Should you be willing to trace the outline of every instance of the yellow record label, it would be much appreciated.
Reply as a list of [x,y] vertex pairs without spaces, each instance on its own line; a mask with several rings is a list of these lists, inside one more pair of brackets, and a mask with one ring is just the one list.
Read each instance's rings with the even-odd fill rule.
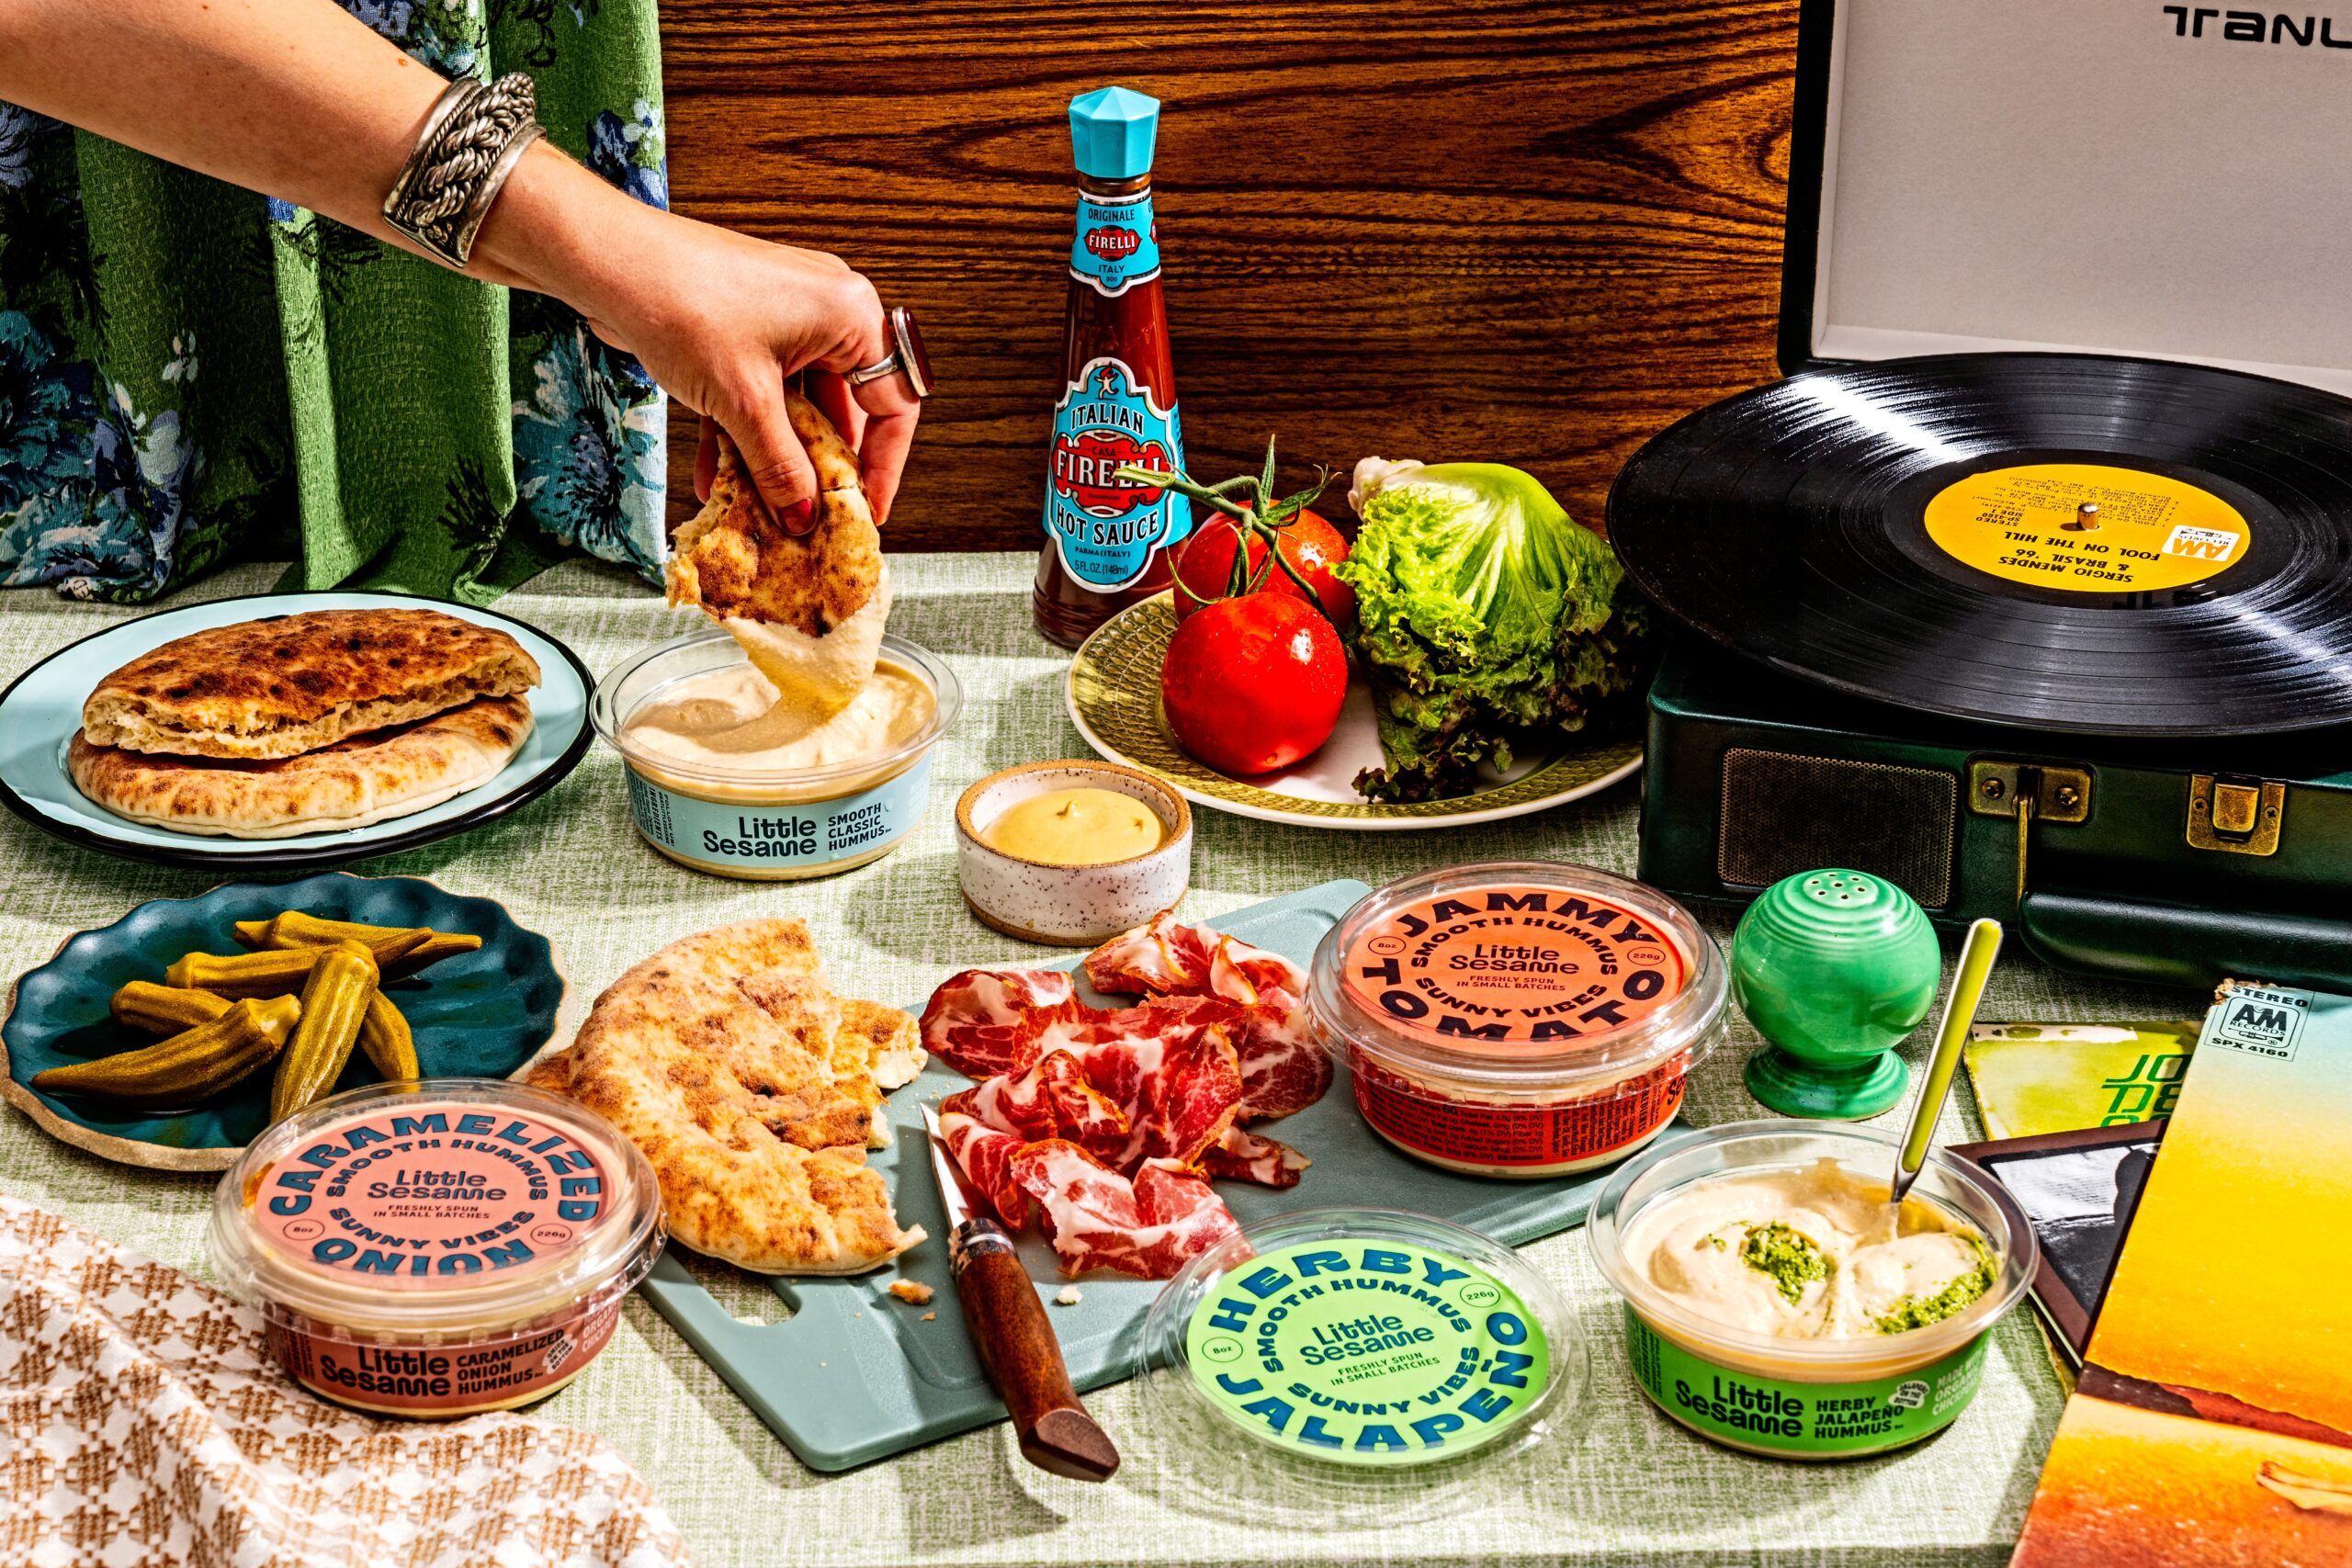
[[2211,491],[2162,475],[2102,464],[2048,463],[1998,468],[1960,479],[1937,493],[1925,506],[1926,533],[1941,550],[1968,566],[2007,581],[2080,592],[2139,592],[2179,588],[2211,578],[2243,558],[2250,544],[2250,524],[2237,510]]

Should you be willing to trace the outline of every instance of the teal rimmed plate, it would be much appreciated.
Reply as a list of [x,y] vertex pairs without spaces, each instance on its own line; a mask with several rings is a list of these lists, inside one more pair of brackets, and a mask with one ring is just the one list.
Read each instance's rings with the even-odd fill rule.
[[[234,874],[259,870],[311,869],[392,852],[437,840],[503,816],[553,787],[578,764],[592,740],[587,710],[594,679],[567,646],[519,620],[476,607],[385,592],[334,592],[260,595],[206,602],[123,621],[52,653],[22,673],[0,694],[0,802],[46,832],[76,845],[135,860]],[[80,728],[82,707],[98,679],[168,641],[225,624],[312,611],[424,607],[506,632],[538,664],[542,682],[527,694],[535,727],[522,748],[492,779],[433,807],[365,826],[271,839],[246,839],[181,832],[113,815],[82,795],[66,770],[66,746]]]
[[[145,1043],[149,1038],[114,1024],[107,1006],[113,991],[133,979],[162,981],[165,966],[186,952],[238,953],[232,924],[294,908],[327,919],[397,927],[424,926],[481,936],[484,945],[386,987],[412,1026],[423,1077],[511,1077],[552,1034],[566,987],[548,939],[522,928],[492,899],[452,896],[423,879],[323,874],[282,885],[228,885],[193,898],[152,900],[110,925],[73,935],[49,962],[19,977],[0,1037],[0,1095],[60,1140],[121,1163],[181,1172],[223,1170],[266,1124],[271,1074],[265,1069],[204,1104],[168,1115],[113,1111],[98,1101],[36,1093],[28,1083],[40,1070]],[[356,1051],[336,1089],[375,1081],[364,1055]]]
[[1154,774],[1198,806],[1253,818],[1316,828],[1360,830],[1404,830],[1457,827],[1519,817],[1583,798],[1631,776],[1641,765],[1644,751],[1638,738],[1564,742],[1550,751],[1524,757],[1507,773],[1485,768],[1479,789],[1459,797],[1401,803],[1366,801],[1352,787],[1358,773],[1384,762],[1370,689],[1361,678],[1351,679],[1345,706],[1331,736],[1315,754],[1286,770],[1252,778],[1235,778],[1209,768],[1181,750],[1166,722],[1159,696],[1160,668],[1178,623],[1170,592],[1129,606],[1108,619],[1083,642],[1069,668],[1066,698],[1071,719],[1088,743],[1104,758]]

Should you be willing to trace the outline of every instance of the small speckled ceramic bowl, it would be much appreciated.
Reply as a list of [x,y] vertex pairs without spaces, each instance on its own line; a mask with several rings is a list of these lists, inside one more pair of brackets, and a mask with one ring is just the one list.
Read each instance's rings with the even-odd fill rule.
[[[1092,945],[1148,920],[1176,904],[1188,887],[1193,836],[1189,806],[1173,788],[1138,770],[1097,761],[1050,761],[1023,764],[986,776],[967,789],[957,802],[956,819],[960,877],[967,904],[986,925],[1022,940],[1060,946]],[[1015,856],[984,843],[982,834],[1006,811],[1020,801],[1062,788],[1108,789],[1143,802],[1159,817],[1163,829],[1163,841],[1153,851],[1120,861],[1077,866],[1052,864]]]

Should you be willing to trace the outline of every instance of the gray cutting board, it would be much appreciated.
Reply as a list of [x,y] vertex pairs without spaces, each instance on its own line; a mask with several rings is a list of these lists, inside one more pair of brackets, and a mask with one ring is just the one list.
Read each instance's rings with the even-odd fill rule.
[[[947,1272],[944,1222],[924,1147],[919,1111],[970,1082],[936,1063],[889,1099],[895,1143],[871,1158],[890,1183],[901,1224],[923,1226],[931,1237],[890,1267],[859,1278],[773,1280],[793,1316],[763,1325],[733,1318],[676,1258],[665,1255],[639,1289],[803,1461],[818,1471],[841,1471],[1006,1417],[972,1350]],[[1344,1066],[1331,1089],[1316,1106],[1261,1130],[1299,1148],[1315,1162],[1296,1187],[1283,1191],[1229,1180],[1216,1185],[1244,1227],[1302,1208],[1374,1205],[1440,1216],[1517,1246],[1578,1224],[1605,1171],[1529,1183],[1459,1176],[1402,1156],[1362,1122]],[[1047,1245],[1030,1235],[1021,1250],[1059,1335],[1073,1382],[1082,1392],[1136,1373],[1137,1328],[1161,1284],[1102,1272],[1078,1280],[1083,1300],[1068,1307],[1049,1303],[1065,1284]],[[1322,936],[1369,888],[1340,879],[1240,910],[1214,921],[1217,928],[1306,964]],[[908,1306],[886,1293],[897,1279],[922,1280],[936,1292],[928,1307]]]

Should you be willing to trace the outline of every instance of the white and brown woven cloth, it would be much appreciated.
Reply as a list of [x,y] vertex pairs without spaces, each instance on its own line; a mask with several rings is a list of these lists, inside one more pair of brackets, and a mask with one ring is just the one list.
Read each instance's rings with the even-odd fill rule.
[[323,1403],[293,1384],[266,1353],[259,1317],[218,1291],[40,1209],[0,1195],[0,1563],[27,1568],[680,1568],[690,1562],[681,1536],[643,1480],[605,1443],[586,1434],[501,1413],[446,1425],[383,1422]]

